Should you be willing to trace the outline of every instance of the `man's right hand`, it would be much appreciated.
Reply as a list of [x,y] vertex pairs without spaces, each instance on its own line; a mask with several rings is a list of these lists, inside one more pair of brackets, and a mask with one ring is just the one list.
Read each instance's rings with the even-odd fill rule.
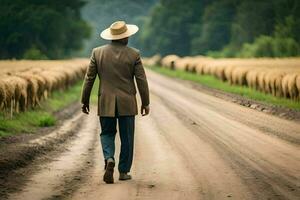
[[150,110],[149,104],[148,106],[142,106],[141,108],[141,112],[142,116],[145,116],[149,114]]
[[82,107],[82,112],[86,114],[89,114],[90,109],[89,111],[89,105],[87,104],[83,104]]

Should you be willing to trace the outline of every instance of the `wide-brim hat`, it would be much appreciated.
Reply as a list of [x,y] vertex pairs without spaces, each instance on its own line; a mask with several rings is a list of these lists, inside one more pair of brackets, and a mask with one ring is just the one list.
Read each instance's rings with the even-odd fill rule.
[[133,35],[139,30],[138,26],[131,24],[127,24],[123,21],[117,21],[112,24],[111,24],[109,28],[106,29],[101,32],[100,37],[106,40],[117,40],[129,37]]

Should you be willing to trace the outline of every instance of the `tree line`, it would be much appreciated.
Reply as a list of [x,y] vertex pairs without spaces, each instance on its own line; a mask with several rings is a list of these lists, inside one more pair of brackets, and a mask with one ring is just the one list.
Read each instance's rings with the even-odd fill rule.
[[278,57],[299,56],[300,52],[300,0],[149,0],[145,1],[135,0],[15,0],[0,0],[0,59],[16,58],[41,59],[54,59],[75,56],[88,56],[92,48],[107,43],[99,38],[99,33],[115,20],[122,19],[129,23],[137,24],[140,28],[139,33],[130,39],[130,44],[141,50],[143,56],[175,54],[182,56],[191,55],[206,55],[216,57]]
[[300,53],[300,0],[160,0],[153,8],[149,16],[144,18],[142,32],[139,36],[139,41],[141,46],[148,55],[159,53],[163,55],[172,53],[180,55],[208,55],[216,57],[275,57],[298,56]]
[[86,4],[81,0],[0,0],[0,59],[16,58],[17,59],[23,58],[28,59],[55,59],[70,56],[74,50],[82,49],[83,45],[83,40],[89,38],[91,32],[91,28],[86,21],[81,18],[80,9]]

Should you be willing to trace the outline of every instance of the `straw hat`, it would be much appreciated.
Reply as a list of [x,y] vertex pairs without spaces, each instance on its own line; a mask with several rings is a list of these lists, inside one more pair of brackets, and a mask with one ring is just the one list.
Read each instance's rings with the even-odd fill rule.
[[100,37],[106,40],[116,40],[125,38],[130,36],[136,33],[139,29],[136,25],[128,24],[127,24],[123,21],[116,21],[108,28],[101,32]]

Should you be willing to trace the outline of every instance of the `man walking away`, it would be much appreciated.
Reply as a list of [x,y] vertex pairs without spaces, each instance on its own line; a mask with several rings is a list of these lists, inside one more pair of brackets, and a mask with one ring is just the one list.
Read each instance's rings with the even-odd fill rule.
[[89,114],[89,103],[90,95],[96,76],[98,75],[100,82],[98,93],[98,112],[101,128],[101,133],[100,135],[103,153],[105,160],[105,173],[102,180],[107,183],[114,183],[113,177],[115,162],[114,156],[115,152],[115,147],[116,125],[118,120],[121,145],[121,151],[119,157],[118,171],[120,172],[119,180],[128,180],[132,178],[129,174],[131,168],[133,157],[135,119],[135,117],[138,113],[136,97],[136,90],[134,82],[134,77],[141,97],[141,113],[143,116],[148,115],[150,110],[149,105],[149,91],[146,77],[139,53],[136,49],[131,48],[127,46],[128,38],[138,31],[138,26],[127,24],[123,21],[116,21],[108,28],[103,31],[100,36],[104,39],[111,40],[110,44],[98,47],[93,49],[90,61],[83,85],[81,103],[82,101],[82,112]]

